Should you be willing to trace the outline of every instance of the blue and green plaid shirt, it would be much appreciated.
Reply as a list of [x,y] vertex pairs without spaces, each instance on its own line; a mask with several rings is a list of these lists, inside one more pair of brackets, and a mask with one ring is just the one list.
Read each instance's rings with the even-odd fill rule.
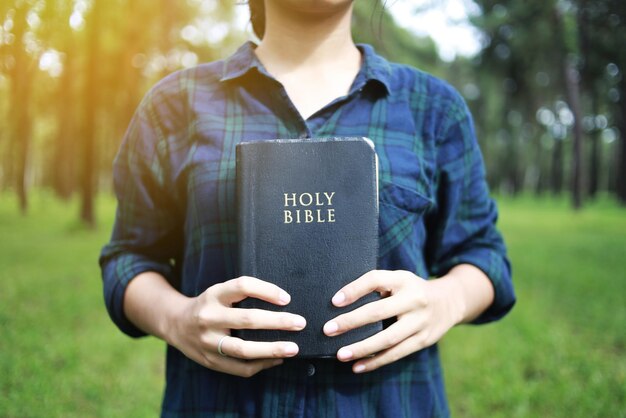
[[[241,141],[280,138],[317,138],[333,136],[364,136],[373,139],[379,157],[380,205],[378,268],[409,270],[424,278],[443,275],[456,264],[471,263],[485,272],[493,283],[496,301],[475,323],[497,320],[511,309],[515,300],[505,246],[495,227],[497,213],[485,182],[483,163],[468,109],[459,94],[447,84],[413,68],[388,62],[366,45],[359,45],[364,63],[348,94],[332,102],[304,121],[281,86],[264,68],[254,54],[254,44],[246,43],[228,59],[181,71],[167,77],[148,93],[134,116],[114,164],[115,188],[119,202],[112,238],[100,254],[106,305],[113,320],[125,334],[136,337],[145,335],[125,318],[122,305],[126,285],[138,274],[149,270],[161,273],[185,295],[196,296],[212,285],[236,277],[235,145]],[[172,347],[168,347],[165,391],[162,413],[164,417],[237,416],[272,417],[424,417],[449,415],[437,347],[432,346],[373,372],[356,376],[348,365],[331,360],[291,361],[247,379],[222,374],[199,366]]]

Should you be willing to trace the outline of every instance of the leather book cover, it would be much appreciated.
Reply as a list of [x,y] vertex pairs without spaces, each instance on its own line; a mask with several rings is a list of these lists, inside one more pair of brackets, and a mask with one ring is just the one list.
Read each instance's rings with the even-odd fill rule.
[[293,341],[300,347],[298,357],[335,357],[339,347],[364,339],[382,330],[382,322],[371,324],[335,337],[327,337],[321,329],[328,320],[380,297],[375,292],[345,308],[338,308],[331,304],[331,297],[345,285],[376,267],[378,250],[378,192],[377,159],[372,142],[365,138],[330,138],[297,140],[267,140],[237,144],[238,254],[239,275],[251,276],[277,284],[291,295],[291,301],[285,308],[256,299],[248,298],[238,304],[239,307],[283,311],[299,314],[307,319],[307,327],[301,331],[255,330],[233,330],[235,335],[247,340],[260,341]]

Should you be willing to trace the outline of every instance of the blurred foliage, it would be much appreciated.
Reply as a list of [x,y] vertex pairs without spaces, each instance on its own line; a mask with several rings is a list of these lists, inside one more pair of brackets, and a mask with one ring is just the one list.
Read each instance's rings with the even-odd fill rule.
[[[582,178],[581,185],[592,197],[600,189],[613,191],[626,202],[624,177],[625,163],[623,140],[626,106],[626,94],[622,73],[626,65],[626,56],[620,43],[626,34],[626,7],[623,2],[614,0],[547,0],[509,1],[476,0],[481,12],[473,18],[474,24],[483,31],[484,40],[482,52],[472,61],[480,94],[473,104],[482,136],[490,139],[495,134],[496,143],[488,149],[490,181],[508,191],[517,192],[529,188],[539,193],[548,190],[558,193],[575,186],[566,184],[577,169]],[[572,143],[577,123],[583,134],[578,157]],[[574,167],[573,160],[580,157],[578,166]]]
[[15,191],[20,197],[20,206],[24,212],[27,207],[28,188],[39,186],[53,188],[61,198],[67,198],[77,191],[83,196],[82,218],[93,223],[92,201],[97,189],[109,187],[111,162],[135,108],[149,87],[165,75],[178,69],[217,59],[233,50],[245,37],[242,30],[233,29],[236,4],[229,2],[191,0],[176,2],[165,0],[20,0],[10,1],[2,0],[0,7],[0,116],[3,128],[0,132],[0,187]]
[[[410,64],[450,81],[462,92],[472,109],[488,169],[489,185],[502,193],[572,193],[578,206],[582,199],[594,197],[598,191],[613,193],[626,202],[626,148],[624,144],[626,116],[625,48],[620,44],[626,37],[626,3],[619,0],[476,0],[472,22],[481,33],[483,50],[475,57],[446,62],[438,58],[436,45],[428,38],[419,38],[396,25],[385,7],[394,7],[392,2],[372,0],[355,2],[354,40],[369,43],[391,60]],[[78,192],[82,198],[81,217],[93,224],[93,199],[99,190],[109,190],[111,161],[137,104],[150,86],[171,71],[228,56],[247,36],[247,5],[213,0],[0,0],[0,189],[16,192],[23,213],[28,208],[28,191],[34,187],[49,188],[65,200]],[[421,2],[422,7],[447,7],[447,2]]]
[[438,56],[435,43],[429,38],[418,38],[407,30],[396,25],[392,17],[378,1],[358,1],[354,3],[353,34],[355,42],[372,44],[377,52],[393,61],[401,62],[441,76],[444,65]]

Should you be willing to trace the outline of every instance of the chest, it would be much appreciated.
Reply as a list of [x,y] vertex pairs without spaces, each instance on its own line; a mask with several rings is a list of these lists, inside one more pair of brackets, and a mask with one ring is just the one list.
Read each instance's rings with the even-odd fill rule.
[[234,193],[236,158],[236,145],[243,141],[256,141],[268,139],[308,138],[312,141],[325,137],[369,137],[374,143],[378,158],[380,183],[391,183],[432,199],[432,183],[436,174],[434,130],[422,122],[428,118],[415,112],[407,102],[387,99],[372,100],[358,95],[342,102],[324,107],[311,118],[304,120],[282,100],[256,100],[250,97],[232,96],[229,101],[233,103],[219,112],[211,113],[206,111],[195,114],[190,150],[179,172],[178,187],[186,188],[187,196],[198,198],[207,197],[225,199],[224,206],[231,206]]
[[348,95],[353,80],[356,74],[349,73],[347,74],[339,73],[341,74],[324,74],[286,75],[280,81],[284,90],[286,101],[296,109],[303,120],[307,120],[318,111],[334,101]]
[[284,106],[282,102],[261,98],[234,96],[228,101],[229,105],[217,111],[195,114],[191,145],[183,166],[178,170],[177,187],[186,191],[186,232],[188,247],[200,249],[210,247],[231,248],[234,255],[236,247],[236,145],[241,142],[267,139],[308,137],[312,141],[322,137],[346,137],[353,136],[368,137],[374,142],[379,161],[379,237],[384,256],[398,250],[411,234],[416,241],[423,241],[423,231],[419,226],[424,212],[432,201],[434,169],[434,144],[432,131],[418,122],[426,118],[415,115],[408,103],[390,100],[372,100],[368,97],[357,96],[336,105],[324,108],[306,121]]

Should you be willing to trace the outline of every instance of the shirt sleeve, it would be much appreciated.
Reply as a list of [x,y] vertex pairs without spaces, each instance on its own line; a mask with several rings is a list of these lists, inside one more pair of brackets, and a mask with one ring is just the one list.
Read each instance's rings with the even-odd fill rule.
[[113,164],[114,188],[118,203],[115,221],[110,241],[102,250],[99,261],[101,268],[105,303],[111,319],[123,332],[132,337],[138,337],[146,335],[126,318],[123,308],[124,293],[129,282],[140,273],[151,271],[159,273],[172,283],[176,281],[175,263],[178,250],[182,247],[180,236],[181,229],[178,212],[168,178],[169,173],[166,154],[167,140],[173,128],[167,124],[167,100],[150,93],[142,102],[132,120]]
[[472,323],[485,323],[498,320],[511,310],[516,300],[512,283],[510,263],[502,236],[496,228],[496,222],[498,217],[496,203],[490,198],[485,176],[484,163],[476,137],[470,112],[461,97],[456,94],[444,124],[441,128],[437,146],[436,207],[426,215],[427,238],[426,257],[430,272],[436,276],[442,276],[455,266],[464,263],[474,265],[485,273],[493,284],[495,295],[492,305],[476,319]]

